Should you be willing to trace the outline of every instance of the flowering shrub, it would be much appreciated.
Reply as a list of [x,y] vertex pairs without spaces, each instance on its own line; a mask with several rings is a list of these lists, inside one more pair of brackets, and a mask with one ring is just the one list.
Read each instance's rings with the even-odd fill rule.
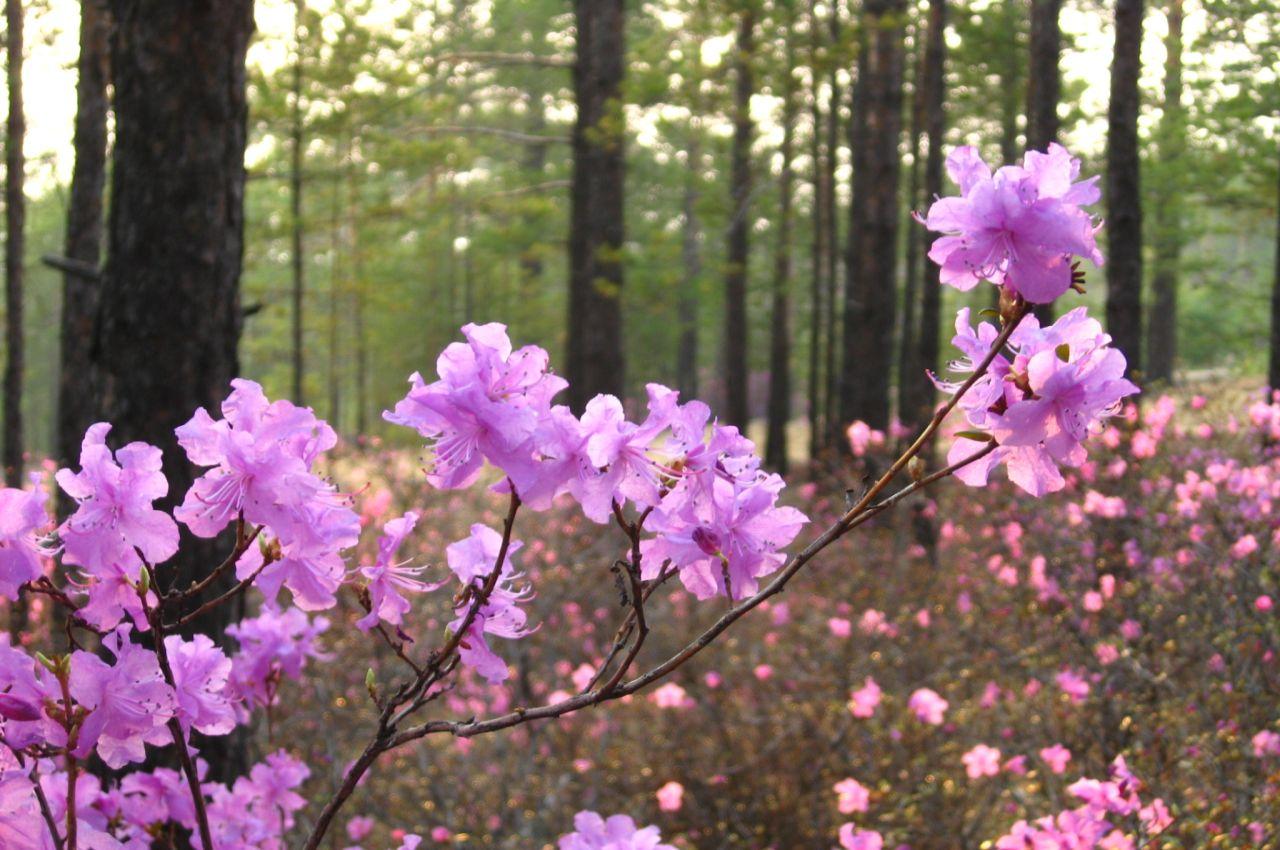
[[[52,528],[40,489],[0,492],[0,590],[9,598],[40,596],[63,609],[68,625],[61,653],[0,643],[0,715],[6,751],[0,764],[0,838],[20,850],[165,846],[179,829],[199,848],[279,848],[292,839],[311,850],[327,839],[341,810],[380,758],[435,735],[471,739],[630,697],[678,671],[753,609],[766,607],[803,567],[842,538],[938,480],[954,474],[977,486],[998,462],[1033,496],[1066,488],[1068,469],[1087,465],[1083,443],[1135,388],[1123,379],[1124,357],[1080,310],[1043,329],[1027,314],[1027,304],[1072,278],[1070,255],[1094,256],[1092,223],[1079,207],[1097,195],[1088,184],[1071,185],[1078,167],[1060,148],[991,177],[963,150],[950,159],[966,197],[948,213],[930,210],[929,226],[957,230],[965,276],[989,278],[1005,287],[1000,325],[970,330],[967,314],[957,324],[963,382],[940,384],[951,396],[916,440],[801,552],[784,553],[809,519],[794,506],[781,504],[784,481],[762,470],[753,445],[737,429],[717,423],[706,405],[651,383],[644,413],[632,422],[619,399],[598,395],[580,416],[553,401],[565,386],[538,347],[515,348],[500,324],[472,325],[438,357],[435,381],[413,375],[409,392],[385,417],[424,438],[426,481],[439,491],[465,490],[485,479],[508,506],[499,524],[478,523],[442,549],[457,592],[440,595],[441,620],[419,617],[448,581],[401,551],[423,527],[417,506],[384,521],[376,546],[361,546],[363,519],[373,512],[320,473],[337,435],[308,409],[269,399],[253,381],[235,380],[218,418],[201,409],[176,434],[190,462],[205,469],[171,516],[153,505],[168,492],[158,448],[134,442],[111,451],[105,422],[86,433],[78,471],[59,469],[56,483],[77,503],[73,515]],[[269,722],[285,708],[281,689],[330,656],[319,643],[337,624],[349,624],[395,658],[395,667],[369,667],[363,685],[375,718],[359,753],[334,756],[340,767],[318,806],[303,795],[313,768],[286,749],[275,750],[229,785],[206,781],[191,730],[216,739],[264,712]],[[519,512],[563,510],[568,502],[594,526],[616,525],[614,542],[593,531],[622,605],[614,635],[572,671],[573,691],[480,697],[509,685],[525,637],[558,624],[530,615],[538,578],[520,563],[546,546],[514,536]],[[1093,824],[1075,835],[1091,843],[1124,834],[1107,818],[1137,814],[1149,833],[1168,820],[1161,803],[1139,799],[1137,781],[1120,762],[1110,783],[1078,786],[1085,808],[1058,817]],[[657,829],[581,811],[561,848],[662,848]],[[680,614],[661,619],[654,593],[673,594],[675,583],[717,612],[716,620],[640,665],[651,633],[669,640]],[[179,522],[197,537],[226,539],[228,556],[188,587],[175,587],[168,565],[179,551]],[[239,647],[229,655],[209,635],[179,636],[203,614],[243,598],[253,588],[260,611],[227,630]],[[927,470],[920,454],[958,406],[968,422],[942,468]],[[951,702],[932,688],[919,687],[907,703],[922,729],[946,724]],[[974,779],[1012,770],[995,747],[980,744],[963,761]],[[850,699],[854,717],[874,718],[882,689],[869,677]],[[869,610],[858,625],[866,635],[891,639],[899,626]],[[672,711],[692,703],[683,687],[671,682],[653,692]],[[880,847],[879,832],[840,829],[844,847]],[[1082,701],[1092,692],[1082,675],[1064,669],[1058,686]],[[344,590],[360,602],[359,618],[330,619]],[[843,785],[844,809],[866,811],[871,793]],[[664,786],[663,809],[680,811],[684,785]],[[171,766],[147,767],[149,747],[172,751]],[[353,842],[367,838],[370,825],[353,819],[347,830]],[[104,785],[90,769],[97,759],[116,772]],[[774,678],[774,667],[758,663],[752,673],[761,684]],[[403,833],[395,838],[410,850],[424,839]],[[360,548],[377,550],[353,567],[349,561]],[[234,586],[219,594],[220,579],[234,575]]]

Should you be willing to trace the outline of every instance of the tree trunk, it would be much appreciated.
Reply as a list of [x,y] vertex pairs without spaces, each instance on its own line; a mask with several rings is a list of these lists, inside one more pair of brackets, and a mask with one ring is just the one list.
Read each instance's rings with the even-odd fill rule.
[[[795,88],[791,70],[794,65],[794,50],[788,47],[783,98],[783,138],[780,150],[782,160],[779,182],[778,240],[776,249],[771,309],[772,323],[770,346],[770,372],[765,461],[770,468],[783,476],[787,471],[787,428],[791,417],[790,332],[791,245],[793,172],[792,167],[794,127],[796,117]],[[795,16],[791,13],[789,24],[793,25]]]
[[822,370],[824,295],[826,282],[824,276],[827,260],[827,227],[825,219],[825,180],[826,158],[829,154],[823,143],[823,131],[822,110],[817,83],[821,64],[819,48],[819,20],[816,13],[816,0],[809,0],[810,64],[812,75],[811,121],[812,125],[811,147],[813,199],[812,216],[811,269],[808,378],[807,396],[809,435],[808,451],[810,459],[816,458],[822,446],[823,426],[823,377]]
[[[930,0],[923,86],[924,118],[927,146],[924,168],[924,191],[927,199],[941,196],[943,188],[943,148],[945,125],[946,0]],[[916,369],[932,371],[938,370],[941,300],[940,269],[926,255],[938,235],[925,231],[924,236],[925,269],[919,329],[919,353]],[[921,381],[907,385],[921,390],[903,407],[908,411],[901,416],[906,421],[922,426],[932,414],[935,398],[932,382]]]
[[20,487],[23,479],[23,427],[22,410],[24,355],[23,265],[25,242],[25,159],[24,152],[25,120],[22,95],[23,37],[23,9],[21,0],[5,0],[8,112],[5,146],[6,175],[5,182],[5,283],[7,356],[4,377],[3,465],[5,482],[11,487]]
[[[828,78],[829,90],[824,177],[824,223],[826,227],[826,267],[824,273],[826,314],[825,319],[825,354],[824,373],[826,381],[823,416],[823,427],[819,435],[824,445],[831,445],[832,435],[837,430],[840,380],[837,364],[840,325],[837,320],[837,305],[840,301],[839,257],[841,253],[836,185],[836,170],[839,156],[841,91],[838,76],[841,39],[840,2],[833,2],[829,26],[833,56],[829,61]],[[855,115],[862,110],[856,101],[853,106]]]
[[[1273,392],[1280,391],[1280,215],[1277,220],[1276,249],[1274,263],[1273,285],[1271,300],[1271,325],[1268,378],[1268,386]],[[1280,203],[1280,182],[1277,186],[1277,202]],[[1280,169],[1277,169],[1278,176],[1280,176]]]
[[[106,173],[109,63],[108,50],[109,16],[103,0],[81,0],[76,118],[74,128],[74,165],[70,184],[64,250],[65,256],[95,270],[100,264],[103,226],[103,196]],[[96,278],[69,271],[64,273],[61,324],[56,450],[59,465],[71,465],[77,460],[83,435],[96,416],[97,378],[91,350],[100,284]],[[59,495],[60,514],[70,509],[70,500]]]
[[[1020,95],[1022,88],[1022,66],[1021,57],[1013,44],[1007,49],[1002,48],[1001,54],[1005,61],[1000,71],[1001,103],[1001,131],[1000,144],[1003,164],[1012,164],[1019,158],[1018,141],[1018,120],[1020,113]],[[1005,12],[1015,41],[1019,29],[1018,21],[1022,13],[1022,5],[1020,0],[1004,0]]]
[[686,401],[698,397],[699,290],[702,275],[701,240],[701,226],[697,213],[697,206],[700,195],[700,173],[701,143],[697,128],[690,126],[686,154],[685,182],[683,196],[684,230],[682,236],[682,260],[684,273],[679,296],[680,333],[678,342],[676,371],[678,388]]
[[[521,292],[530,291],[542,278],[544,264],[537,239],[532,239],[522,250],[519,261]],[[542,141],[534,141],[526,145],[522,166],[528,173],[533,185],[540,183],[544,178],[547,160],[547,143]],[[529,115],[529,134],[535,138],[544,135],[547,126],[544,108],[538,93],[531,93],[528,103]]]
[[898,218],[903,57],[902,21],[904,0],[872,0],[863,7],[868,41],[860,63],[858,87],[865,88],[865,116],[854,123],[864,125],[865,153],[858,154],[855,138],[855,159],[861,160],[864,177],[859,180],[855,164],[850,241],[858,250],[850,253],[850,268],[846,270],[845,326],[841,383],[841,422],[861,420],[878,429],[887,429],[890,421],[890,382],[893,363],[893,340],[896,306],[896,272]]
[[304,296],[305,288],[303,246],[304,242],[304,225],[302,215],[302,164],[304,144],[304,133],[302,103],[302,60],[305,0],[294,0],[295,18],[295,53],[292,77],[290,141],[290,198],[291,220],[292,311],[291,320],[292,352],[292,400],[299,405],[304,405]]
[[731,168],[731,214],[727,239],[724,341],[726,395],[725,421],[745,431],[749,418],[746,299],[749,261],[750,201],[752,182],[750,151],[753,129],[750,113],[750,99],[754,89],[752,62],[755,22],[754,11],[748,4],[739,13],[735,56],[734,125]]
[[[111,56],[115,97],[115,127],[107,263],[104,271],[94,353],[101,367],[104,418],[114,424],[113,442],[146,441],[162,448],[169,493],[160,503],[167,508],[182,500],[196,472],[176,442],[174,431],[202,406],[216,415],[238,371],[237,346],[241,328],[239,281],[242,261],[246,123],[245,54],[253,26],[252,0],[174,3],[157,0],[112,0]],[[185,586],[226,556],[228,540],[202,540],[184,532],[181,553],[160,572],[163,587]],[[201,748],[213,781],[244,771],[246,753],[236,742],[216,738]],[[190,629],[220,637],[232,612],[224,605],[192,623]],[[216,581],[209,593],[220,593],[228,585]]]
[[1140,51],[1143,27],[1143,0],[1115,0],[1115,39],[1108,118],[1107,169],[1108,238],[1109,256],[1107,266],[1106,324],[1115,344],[1127,357],[1130,377],[1141,376],[1141,353],[1142,217],[1140,187],[1140,166],[1137,125],[1140,102]]
[[924,121],[925,71],[924,65],[927,42],[927,21],[924,27],[917,27],[912,42],[922,47],[916,52],[913,62],[912,100],[909,136],[911,163],[908,180],[907,199],[908,204],[903,309],[900,336],[898,342],[897,376],[899,419],[908,424],[914,424],[914,414],[922,388],[917,385],[929,381],[918,366],[919,349],[917,315],[919,298],[921,265],[920,246],[924,242],[926,230],[910,218],[919,201],[921,172],[921,136]]
[[1172,382],[1177,348],[1177,308],[1179,260],[1183,235],[1181,224],[1181,193],[1178,186],[1186,140],[1185,115],[1181,104],[1182,90],[1182,48],[1183,0],[1169,0],[1162,116],[1159,131],[1159,166],[1164,173],[1163,179],[1158,180],[1154,208],[1154,249],[1152,282],[1153,302],[1148,317],[1148,377],[1154,382]]
[[625,66],[624,34],[625,8],[624,0],[574,0],[577,29],[577,60],[573,71],[577,116],[572,138],[573,163],[569,249],[570,270],[567,369],[569,404],[579,413],[597,393],[624,394],[625,366],[622,332],[621,292],[623,283],[625,118],[622,105],[622,84]]
[[[1031,0],[1029,54],[1026,113],[1027,117],[1026,149],[1045,152],[1050,144],[1057,141],[1060,126],[1057,111],[1060,98],[1060,71],[1061,35],[1059,21],[1062,0]],[[1042,325],[1052,323],[1054,316],[1054,304],[1035,305],[1034,312]]]

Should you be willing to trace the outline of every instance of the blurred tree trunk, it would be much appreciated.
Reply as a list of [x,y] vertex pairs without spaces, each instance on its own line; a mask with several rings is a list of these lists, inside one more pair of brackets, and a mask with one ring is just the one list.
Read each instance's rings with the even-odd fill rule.
[[812,178],[813,194],[812,219],[811,269],[808,376],[807,399],[809,434],[808,452],[811,459],[816,457],[821,449],[823,432],[822,397],[823,382],[822,365],[825,280],[824,275],[827,259],[827,227],[825,219],[825,180],[826,158],[829,154],[823,143],[823,130],[822,109],[818,84],[821,61],[819,38],[820,23],[816,10],[816,0],[810,0],[808,9],[810,33],[809,58],[812,85],[811,98],[811,117],[812,129],[810,154],[813,165]]
[[903,309],[897,353],[897,385],[899,404],[899,419],[908,425],[913,423],[915,397],[919,395],[919,388],[914,385],[927,379],[920,372],[918,365],[919,350],[917,313],[920,296],[921,257],[920,248],[925,239],[923,227],[913,221],[912,216],[920,201],[921,159],[921,136],[924,120],[925,62],[927,47],[927,21],[924,26],[917,26],[911,41],[920,48],[913,55],[912,88],[908,145],[911,160],[907,190],[906,243]]
[[23,265],[25,244],[25,158],[24,154],[25,122],[22,87],[23,45],[23,9],[21,0],[5,0],[8,110],[5,145],[6,176],[5,181],[5,285],[7,353],[3,387],[4,403],[3,457],[5,483],[11,487],[20,487],[23,480],[23,425],[22,410],[24,355]]
[[[782,161],[779,188],[778,230],[771,309],[770,374],[765,461],[770,468],[784,476],[787,471],[787,429],[791,417],[790,330],[790,294],[792,270],[791,247],[793,171],[793,149],[796,114],[795,82],[791,72],[795,62],[794,50],[788,40],[783,97],[783,138],[780,151]],[[788,30],[794,28],[795,16],[789,3]]]
[[[1026,111],[1027,118],[1026,145],[1027,150],[1046,151],[1050,144],[1057,141],[1059,126],[1057,110],[1060,98],[1060,71],[1061,35],[1059,21],[1062,0],[1031,0],[1029,52],[1029,68]],[[1034,312],[1042,325],[1053,322],[1055,307],[1051,304],[1035,305]]]
[[[101,259],[103,220],[103,195],[106,174],[109,62],[108,50],[109,16],[103,0],[81,0],[76,115],[74,129],[74,165],[70,182],[64,250],[64,256],[90,269],[97,269]],[[91,350],[100,283],[94,276],[66,270],[63,278],[56,448],[59,465],[71,465],[77,459],[83,435],[96,416],[97,378]],[[60,514],[68,512],[71,502],[59,491]]]
[[683,203],[684,230],[682,236],[682,253],[683,277],[679,298],[680,333],[677,352],[677,385],[685,401],[698,397],[699,291],[702,276],[701,239],[701,225],[697,213],[700,191],[701,142],[698,129],[691,125],[688,129],[689,136],[686,148],[686,164]]
[[[536,239],[531,239],[519,256],[520,280],[523,288],[530,289],[541,280],[544,266],[540,245]],[[541,141],[533,141],[526,145],[523,167],[529,173],[533,186],[542,181],[546,168],[548,143]],[[537,94],[531,94],[529,101],[529,136],[536,138],[544,134],[547,126],[544,108],[540,98]]]
[[[1271,324],[1268,381],[1269,388],[1274,392],[1280,389],[1280,215],[1277,220],[1276,249],[1274,263],[1273,285],[1271,300]],[[1277,185],[1277,201],[1280,205],[1280,181]],[[1280,177],[1280,168],[1276,171]]]
[[1022,75],[1023,71],[1022,57],[1016,47],[1019,19],[1024,12],[1021,0],[1004,0],[1004,14],[1008,17],[1010,30],[1015,42],[1009,49],[1002,49],[1003,66],[1000,71],[1001,103],[1001,133],[1000,140],[1001,156],[1004,164],[1011,164],[1019,160],[1018,137],[1018,120],[1021,108],[1019,96],[1023,87]]
[[292,74],[290,137],[290,178],[292,305],[291,324],[292,350],[292,401],[299,405],[304,405],[304,296],[305,288],[303,246],[304,242],[304,226],[302,214],[304,123],[302,107],[304,13],[306,0],[294,0],[295,22],[294,47],[295,53]]
[[[201,406],[216,414],[239,370],[237,348],[241,327],[239,284],[242,263],[246,125],[245,53],[253,27],[252,0],[174,3],[157,0],[113,0],[110,44],[115,100],[115,141],[112,164],[107,262],[103,275],[94,353],[102,370],[102,417],[114,424],[113,442],[146,441],[162,448],[169,495],[159,503],[167,508],[182,500],[196,472],[176,442],[174,431]],[[185,586],[225,557],[229,541],[197,539],[184,531],[181,554],[159,571],[164,587]],[[215,739],[200,748],[215,781],[244,771],[246,754],[236,740]],[[225,605],[192,622],[190,629],[220,637],[232,613]],[[221,593],[228,585],[217,581],[209,593]]]
[[1162,112],[1158,134],[1159,168],[1164,172],[1163,178],[1156,181],[1154,204],[1154,247],[1152,283],[1153,300],[1148,317],[1148,375],[1151,381],[1169,382],[1173,379],[1177,348],[1177,311],[1179,266],[1182,238],[1180,177],[1186,145],[1185,114],[1182,105],[1182,54],[1183,0],[1170,0],[1166,16],[1168,26]]
[[1115,0],[1115,39],[1108,118],[1107,167],[1108,244],[1106,324],[1115,344],[1127,357],[1130,376],[1141,377],[1141,354],[1142,216],[1140,186],[1140,164],[1137,122],[1140,105],[1140,51],[1143,27],[1143,0]]
[[859,179],[855,170],[850,237],[850,268],[846,270],[844,353],[841,380],[841,423],[861,420],[878,429],[887,429],[890,421],[890,382],[894,359],[893,336],[895,326],[898,216],[903,59],[903,0],[869,0],[864,7],[864,24],[869,38],[860,60],[858,87],[865,89],[865,106],[862,119],[855,115],[855,124],[861,124],[866,151],[859,153],[853,137],[855,159],[861,160],[864,177]]
[[730,181],[731,199],[726,264],[724,344],[726,395],[725,421],[745,431],[749,417],[747,342],[748,329],[746,307],[749,256],[750,202],[752,187],[750,152],[753,130],[750,114],[750,100],[754,90],[752,67],[755,21],[754,10],[748,2],[738,12],[738,25],[734,64],[735,78],[733,116],[734,127]]
[[577,413],[598,393],[623,394],[625,386],[621,299],[623,280],[625,144],[625,119],[621,95],[625,61],[624,39],[625,7],[624,0],[575,0],[577,55],[573,73],[577,115],[572,137],[573,163],[569,244],[570,269],[567,368],[569,403]]
[[[927,146],[924,168],[924,191],[926,199],[941,197],[943,188],[943,148],[945,129],[946,0],[930,0],[923,78],[924,122]],[[939,281],[940,269],[926,255],[938,235],[922,230],[925,269],[918,336],[919,354],[913,368],[920,370],[916,381],[904,383],[912,390],[908,399],[904,399],[902,419],[921,427],[932,414],[935,399],[933,386],[923,372],[938,370],[942,288]]]
[[[831,53],[827,63],[829,93],[827,114],[823,214],[826,231],[826,266],[824,272],[826,314],[825,319],[825,381],[823,424],[819,437],[825,446],[830,445],[833,432],[837,430],[840,382],[837,365],[840,325],[836,306],[840,300],[839,260],[841,253],[836,185],[836,171],[839,159],[841,89],[838,74],[843,54],[840,2],[832,2],[829,25]],[[862,110],[856,101],[853,105],[855,115]]]

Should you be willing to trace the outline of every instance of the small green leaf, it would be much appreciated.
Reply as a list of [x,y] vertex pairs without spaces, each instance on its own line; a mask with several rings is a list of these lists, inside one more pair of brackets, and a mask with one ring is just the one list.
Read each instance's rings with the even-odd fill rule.
[[956,436],[960,438],[977,442],[995,442],[994,437],[990,434],[985,432],[973,430],[958,431]]

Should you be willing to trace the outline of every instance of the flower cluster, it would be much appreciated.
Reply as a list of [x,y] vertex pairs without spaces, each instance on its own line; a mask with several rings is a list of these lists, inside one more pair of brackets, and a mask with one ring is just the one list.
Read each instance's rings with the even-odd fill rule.
[[580,418],[551,400],[566,382],[549,372],[546,352],[532,345],[514,351],[502,324],[464,326],[465,343],[451,344],[437,362],[439,380],[429,384],[414,374],[410,393],[384,416],[391,422],[411,427],[429,441],[430,482],[442,488],[466,487],[477,480],[486,461],[505,475],[498,488],[513,488],[524,505],[545,510],[560,494],[572,496],[591,520],[602,524],[627,505],[645,515],[645,531],[657,533],[643,544],[643,578],[655,578],[668,561],[698,599],[719,595],[741,598],[756,592],[759,578],[776,570],[784,560],[782,552],[807,520],[798,510],[776,504],[784,485],[780,477],[762,472],[753,444],[732,427],[712,422],[709,408],[698,400],[680,404],[677,391],[650,383],[646,416],[638,423],[629,420],[618,398],[602,394],[589,402]]
[[1022,165],[1006,165],[993,174],[974,147],[959,147],[949,154],[945,163],[950,177],[959,185],[961,196],[940,198],[931,205],[923,224],[931,230],[949,234],[935,240],[928,256],[940,267],[941,282],[966,292],[984,279],[1005,286],[1032,303],[1049,303],[1065,293],[1074,281],[1072,257],[1080,256],[1100,266],[1104,260],[1095,243],[1098,227],[1081,207],[1097,202],[1100,196],[1096,177],[1076,183],[1081,164],[1060,145],[1051,144],[1047,153],[1028,151]]
[[[1109,346],[1110,336],[1080,307],[1061,316],[1054,324],[1042,328],[1033,314],[1023,318],[1008,340],[1011,358],[1001,352],[958,403],[971,427],[998,445],[994,450],[956,472],[958,479],[971,486],[984,486],[993,467],[1005,463],[1010,480],[1035,497],[1063,488],[1064,482],[1058,466],[1079,467],[1086,458],[1084,443],[1104,419],[1119,413],[1121,400],[1139,389],[1124,377],[1126,362],[1123,353]],[[1000,334],[993,324],[982,322],[974,330],[967,307],[957,316],[953,343],[966,357],[950,364],[952,372],[973,374]],[[956,463],[977,455],[986,445],[967,432],[956,439],[948,455],[948,463]],[[941,390],[956,393],[961,385],[934,379]]]

